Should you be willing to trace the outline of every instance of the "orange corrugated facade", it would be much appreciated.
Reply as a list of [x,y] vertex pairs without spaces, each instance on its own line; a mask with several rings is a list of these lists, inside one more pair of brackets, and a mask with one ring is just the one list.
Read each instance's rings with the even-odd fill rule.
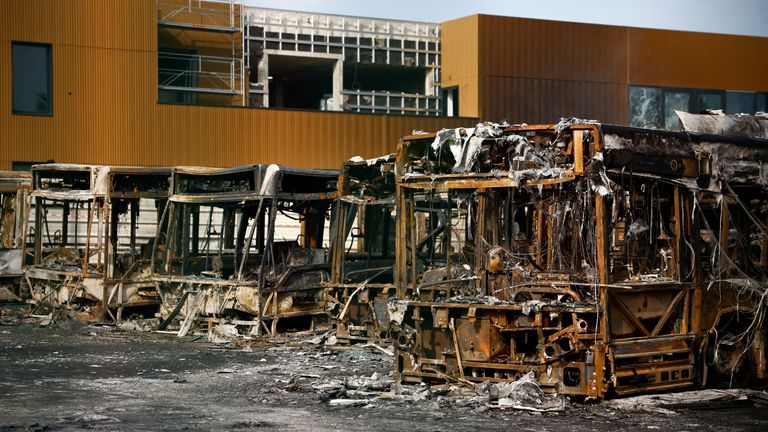
[[468,17],[446,22],[441,25],[441,64],[442,70],[441,83],[442,87],[457,87],[459,91],[459,115],[470,117],[479,117],[478,109],[479,105],[479,66],[478,59],[479,15]]
[[[172,166],[179,165],[230,166],[251,163],[280,163],[303,167],[337,168],[352,155],[371,157],[395,151],[400,137],[415,130],[434,130],[445,126],[473,124],[474,119],[445,119],[288,110],[157,104],[157,4],[155,0],[3,0],[0,4],[0,68],[0,169],[10,169],[13,161],[47,161],[120,165]],[[11,111],[11,41],[52,43],[53,71],[53,116],[14,115]]]
[[629,83],[643,85],[651,83],[659,86],[752,91],[768,91],[768,38],[642,29],[630,28],[629,33],[629,47],[631,54],[628,68]]
[[[292,110],[235,108],[158,104],[158,48],[157,5],[156,0],[4,0],[0,2],[0,114],[0,169],[9,169],[14,161],[55,161],[102,164],[231,166],[248,163],[282,163],[305,167],[334,168],[353,155],[370,157],[394,151],[400,136],[417,129],[429,131],[484,120],[535,123],[551,123],[566,115],[622,124],[627,122],[629,85],[640,85],[768,92],[768,38],[706,34],[479,15],[474,15],[441,24],[442,86],[459,88],[459,114],[465,118],[426,118]],[[14,115],[11,111],[11,41],[45,42],[53,45],[53,116]],[[186,34],[164,33],[165,43],[197,43],[196,48],[216,48],[220,35],[209,35],[185,42]]]
[[[594,119],[611,123],[626,124],[628,115],[628,86],[636,85],[768,92],[768,38],[738,36],[574,23],[483,15],[474,15],[449,22],[442,26],[443,83],[446,77],[457,76],[465,83],[475,83],[476,88],[470,88],[468,97],[461,96],[460,113],[490,120],[506,119],[510,122],[547,123],[571,116]],[[460,63],[461,59],[478,62],[474,68]],[[457,39],[463,40],[462,44],[449,43]]]

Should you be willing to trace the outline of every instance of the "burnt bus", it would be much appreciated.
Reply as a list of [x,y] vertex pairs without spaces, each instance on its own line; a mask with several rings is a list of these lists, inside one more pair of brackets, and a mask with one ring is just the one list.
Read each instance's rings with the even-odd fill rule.
[[488,124],[404,137],[398,149],[395,172],[397,184],[396,284],[398,300],[388,304],[395,347],[394,375],[401,382],[440,381],[512,381],[532,370],[545,391],[590,398],[709,385],[721,380],[749,383],[766,378],[764,309],[768,264],[766,233],[768,201],[763,161],[768,160],[768,141],[762,139],[642,129],[571,120],[554,125],[503,126]]
[[21,281],[23,277],[23,267],[31,262],[31,258],[26,249],[26,230],[29,208],[29,193],[31,189],[31,176],[30,172],[8,171],[0,171],[0,289],[4,289],[1,302],[10,300],[17,301],[22,300],[25,295],[21,290]]
[[331,231],[331,245],[332,269],[328,286],[328,302],[336,336],[340,343],[368,342],[389,343],[387,302],[395,297],[396,291],[394,283],[395,251],[395,183],[394,172],[395,154],[368,160],[355,158],[348,161],[342,166],[338,186],[339,194]]
[[120,321],[127,308],[132,315],[154,316],[159,306],[160,299],[148,270],[152,253],[151,245],[169,194],[170,168],[161,168],[45,164],[32,166],[33,227],[34,257],[33,263],[25,268],[25,279],[29,285],[32,298],[38,306],[62,307],[68,309],[79,319],[90,321]]
[[323,295],[323,284],[329,280],[330,260],[324,240],[324,234],[336,195],[337,171],[299,169],[275,165],[250,165],[233,168],[178,167],[174,169],[170,202],[162,223],[164,230],[157,234],[153,272],[154,279],[158,282],[163,300],[161,329],[178,320],[179,335],[183,335],[195,324],[205,323],[209,325],[227,322],[243,328],[254,335],[274,335],[282,331],[311,329],[328,326],[328,316]]

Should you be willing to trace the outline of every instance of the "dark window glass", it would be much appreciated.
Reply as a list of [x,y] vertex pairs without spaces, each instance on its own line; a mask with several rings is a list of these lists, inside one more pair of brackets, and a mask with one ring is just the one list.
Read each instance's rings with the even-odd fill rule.
[[662,92],[660,88],[654,87],[638,87],[632,86],[629,90],[629,125],[637,127],[661,127],[661,117],[662,110],[661,103],[661,99]]
[[756,99],[756,112],[766,112],[768,109],[768,94],[764,93],[758,93]]
[[51,44],[35,44],[12,42],[12,79],[13,85],[12,108],[14,113],[21,114],[29,114],[48,115],[52,114],[51,50]]
[[751,114],[755,112],[756,100],[757,93],[745,92],[728,91],[726,95],[726,112],[730,114],[746,113]]
[[671,130],[682,130],[682,125],[675,111],[679,111],[690,112],[690,94],[687,92],[680,92],[676,91],[670,92],[665,91],[664,100],[665,128]]
[[719,93],[709,93],[699,92],[697,96],[697,111],[701,112],[708,109],[714,110],[718,110],[723,108],[722,95]]

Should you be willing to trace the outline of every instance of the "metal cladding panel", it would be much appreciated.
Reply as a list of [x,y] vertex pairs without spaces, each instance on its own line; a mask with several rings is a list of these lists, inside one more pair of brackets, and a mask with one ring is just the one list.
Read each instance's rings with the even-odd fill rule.
[[493,77],[485,76],[480,79],[482,93],[485,95],[481,109],[485,120],[497,121],[506,120],[510,123],[544,124],[555,123],[563,116],[600,120],[602,122],[623,124],[627,116],[627,92],[626,85],[619,83],[604,83],[526,78]]
[[478,88],[479,65],[478,60],[479,14],[450,21],[441,24],[441,87],[446,88],[455,86],[459,88],[459,111],[462,116],[476,117],[479,113],[478,108],[479,99]]
[[594,25],[485,15],[480,15],[478,20],[479,38],[478,72],[479,96],[478,113],[482,119],[496,121],[504,119],[511,123],[544,123],[555,122],[564,116],[576,116],[610,122],[626,123],[627,95],[626,67],[629,55],[627,41],[628,29],[624,27]]
[[[115,165],[173,166],[180,165],[194,165],[226,167],[252,163],[276,163],[309,168],[338,168],[342,162],[356,155],[368,158],[395,151],[399,138],[416,130],[434,131],[445,127],[475,124],[475,119],[407,117],[267,109],[230,108],[156,104],[154,91],[152,84],[135,83],[143,98],[126,94],[127,90],[120,90],[111,96],[120,103],[88,104],[88,100],[99,100],[109,93],[104,90],[92,89],[83,102],[56,101],[53,117],[29,116],[9,116],[12,124],[0,134],[0,168],[10,168],[12,161],[43,161],[51,159],[63,162]],[[114,56],[126,55],[115,51]]]
[[[45,161],[51,159],[70,162],[121,164],[130,162],[131,147],[127,143],[147,140],[147,133],[155,122],[153,115],[156,96],[156,74],[148,72],[156,69],[156,54],[151,52],[97,48],[53,44],[53,116],[12,115],[10,103],[0,104],[0,114],[3,124],[0,142],[2,165],[9,168],[12,160],[25,161]],[[8,83],[0,87],[0,100],[11,100],[10,68],[2,68],[2,83]],[[0,41],[0,55],[10,56],[10,42]]]
[[613,83],[625,82],[628,51],[626,42],[628,28],[622,27],[483,15],[479,15],[479,75],[487,76]]
[[0,3],[0,40],[11,40],[121,49],[156,51],[156,0],[107,1],[101,0],[5,0]]
[[158,105],[157,143],[153,165],[185,165],[230,166],[247,163],[275,163],[308,168],[338,168],[342,162],[356,155],[368,158],[395,151],[399,138],[416,130],[433,130],[452,125],[474,123],[475,119],[456,119],[392,116],[268,109],[245,109],[164,105]]
[[629,64],[629,80],[630,84],[676,87],[756,91],[768,91],[768,38],[675,31],[631,28],[629,32],[629,45],[631,54]]
[[10,167],[12,161],[44,161],[49,160],[89,162],[95,160],[125,160],[130,151],[123,146],[108,146],[103,143],[124,141],[143,132],[133,125],[145,123],[152,114],[147,108],[156,98],[157,75],[155,15],[156,2],[152,0],[132,1],[73,0],[69,1],[37,0],[11,0],[0,2],[0,58],[11,59],[11,41],[50,43],[52,47],[52,84],[53,116],[12,115],[11,110],[11,70],[9,61],[0,70],[0,101],[0,118],[2,122],[0,137],[0,165]]

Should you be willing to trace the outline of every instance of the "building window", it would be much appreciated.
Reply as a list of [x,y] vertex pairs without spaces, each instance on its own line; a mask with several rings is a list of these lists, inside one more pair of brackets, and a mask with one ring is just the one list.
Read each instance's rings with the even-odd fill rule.
[[[649,127],[662,128],[670,130],[682,130],[682,125],[674,111],[681,111],[693,113],[698,113],[708,110],[714,110],[725,109],[728,113],[733,113],[731,106],[742,102],[732,98],[731,93],[719,90],[683,89],[675,88],[629,86],[629,125],[639,127]],[[744,112],[754,113],[759,105],[755,100],[755,93],[748,93],[753,96],[749,111]]]
[[686,92],[664,92],[664,128],[671,130],[678,130],[682,128],[681,123],[675,111],[681,111],[690,112],[690,103],[691,101],[690,94]]
[[756,108],[755,106],[756,111],[754,112],[762,112],[764,113],[768,111],[768,94],[764,93],[758,93],[756,96]]
[[655,87],[633,87],[629,88],[629,99],[630,103],[629,112],[629,124],[633,126],[642,127],[658,127],[661,122],[661,107],[662,89]]
[[757,111],[756,106],[757,104],[758,94],[750,92],[728,91],[726,94],[726,112],[733,114],[746,113],[754,113]]
[[12,42],[12,109],[14,114],[47,115],[52,115],[52,64],[51,60],[52,54],[51,44]]
[[441,115],[448,117],[459,117],[459,87],[457,86],[441,89]]

